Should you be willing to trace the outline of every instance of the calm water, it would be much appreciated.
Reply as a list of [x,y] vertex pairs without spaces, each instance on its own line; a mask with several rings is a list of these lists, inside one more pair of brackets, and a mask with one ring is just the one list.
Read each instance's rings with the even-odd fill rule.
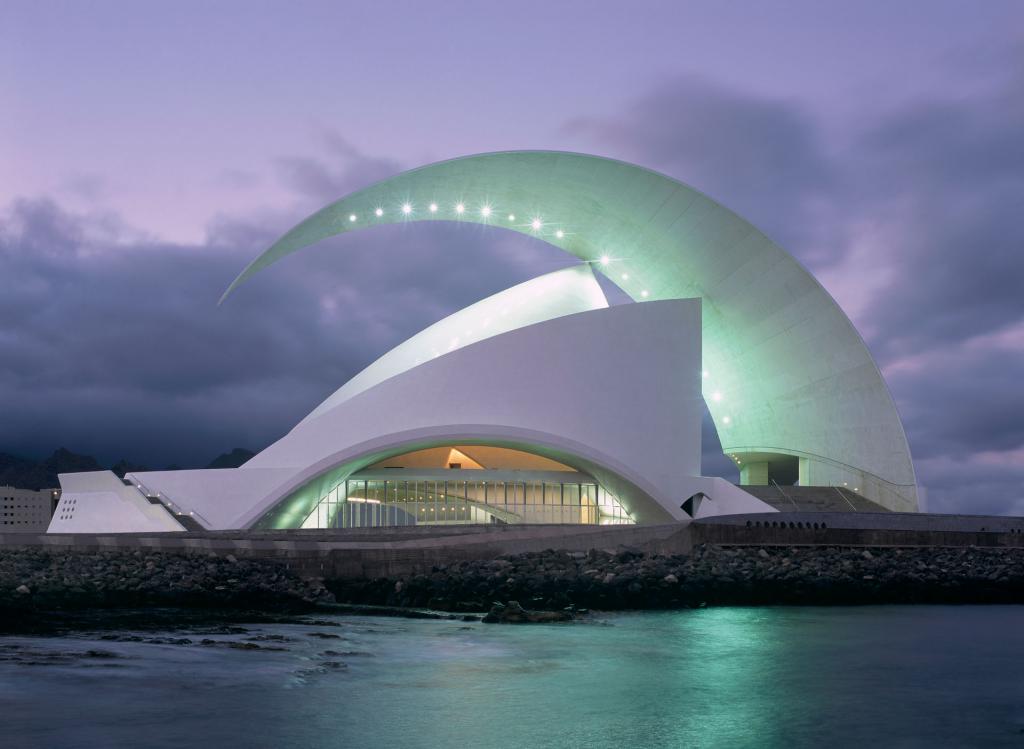
[[[227,643],[262,635],[284,636],[287,642],[260,641],[288,649],[278,652],[237,650],[226,647],[102,641],[97,634],[70,638],[0,637],[0,737],[1,747],[340,747],[503,747],[848,746],[1024,746],[1024,607],[867,607],[863,608],[710,609],[680,612],[609,615],[587,624],[516,627],[457,622],[336,617],[337,625],[245,625],[248,632],[232,634],[158,633]],[[117,657],[76,657],[89,649],[106,651]]]

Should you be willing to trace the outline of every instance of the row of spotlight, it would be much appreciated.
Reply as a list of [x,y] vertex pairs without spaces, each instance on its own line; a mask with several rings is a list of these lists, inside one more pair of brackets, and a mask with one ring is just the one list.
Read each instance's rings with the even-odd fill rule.
[[[530,220],[529,224],[534,233],[543,230],[544,222],[540,217],[535,217]],[[494,214],[493,208],[486,204],[479,208],[479,215],[486,219],[491,218]],[[401,213],[405,216],[411,216],[414,212],[414,208],[411,202],[405,202],[400,207]],[[467,209],[465,203],[459,202],[454,205],[454,213],[460,216],[465,214]],[[607,255],[602,255],[597,262],[602,266],[606,267],[610,265],[613,260]],[[715,390],[710,398],[717,403],[722,401],[723,397],[720,391]],[[428,211],[432,214],[437,214],[440,209],[437,203],[428,204]],[[385,212],[383,207],[378,206],[373,213],[378,218],[383,217]],[[558,228],[554,233],[556,238],[561,239],[565,238],[565,231]],[[508,213],[507,218],[508,222],[513,223],[518,219],[514,213]],[[721,418],[724,425],[731,425],[731,418],[728,414]],[[349,216],[349,222],[354,223],[358,221],[358,215],[352,212]],[[639,292],[642,298],[649,298],[649,293],[648,289],[643,289]],[[624,281],[628,281],[630,277],[628,273],[622,272],[620,278]],[[702,374],[704,379],[708,378],[708,373],[705,369]]]
[[[539,217],[533,217],[529,222],[530,228],[535,232],[540,232],[544,226],[543,220]],[[479,215],[485,219],[493,217],[494,211],[491,206],[485,204],[479,208]],[[415,212],[412,203],[406,202],[401,205],[400,211],[405,216],[410,216]],[[461,216],[465,214],[467,209],[464,203],[460,202],[454,205],[455,214]],[[612,260],[608,255],[602,255],[597,262],[606,267],[611,264]],[[438,204],[431,202],[428,207],[428,211],[432,214],[436,214],[440,210]],[[378,218],[384,217],[385,212],[384,208],[378,206],[374,211],[374,215]],[[564,239],[565,233],[563,229],[558,229],[553,233],[557,239]],[[359,218],[357,214],[351,213],[348,218],[350,223],[356,223]],[[514,213],[508,213],[507,218],[508,222],[513,223],[518,219]],[[645,299],[649,297],[648,289],[641,289],[640,296]],[[630,277],[628,273],[623,272],[620,276],[621,280],[628,281]]]

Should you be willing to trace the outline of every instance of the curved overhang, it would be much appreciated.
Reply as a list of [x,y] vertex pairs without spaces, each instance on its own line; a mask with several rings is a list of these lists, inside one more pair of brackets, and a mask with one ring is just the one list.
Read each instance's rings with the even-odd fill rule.
[[454,313],[423,330],[387,352],[352,378],[314,409],[300,424],[321,416],[342,403],[388,379],[429,361],[483,340],[514,330],[566,315],[608,307],[608,302],[588,264],[579,264],[534,278],[486,298]]
[[396,454],[452,444],[494,445],[540,454],[589,474],[620,501],[637,522],[663,522],[684,517],[679,506],[700,469],[700,305],[698,300],[669,300],[643,305],[627,304],[564,315],[483,339],[396,374],[307,420],[245,464],[241,470],[289,469],[282,479],[251,498],[230,526],[300,524],[306,512],[348,475]]
[[571,466],[589,475],[614,495],[634,519],[641,524],[665,523],[676,519],[655,497],[659,492],[646,479],[624,464],[586,444],[568,440],[562,435],[512,428],[497,429],[493,426],[452,425],[385,435],[363,444],[348,447],[305,469],[274,490],[236,522],[241,527],[266,528],[299,527],[321,499],[335,487],[353,474],[387,458],[411,451],[456,444],[470,444],[509,448],[539,455]]
[[909,448],[894,402],[863,340],[830,295],[798,262],[747,221],[696,190],[666,176],[627,163],[581,154],[530,151],[483,154],[446,161],[405,172],[341,199],[304,220],[253,261],[231,285],[223,298],[256,272],[286,255],[331,236],[382,224],[441,220],[489,225],[537,237],[588,262],[636,301],[700,297],[703,302],[703,393],[726,454],[781,452],[801,456],[802,483],[841,485],[849,476],[861,477],[866,496],[893,510],[917,510],[917,495]]

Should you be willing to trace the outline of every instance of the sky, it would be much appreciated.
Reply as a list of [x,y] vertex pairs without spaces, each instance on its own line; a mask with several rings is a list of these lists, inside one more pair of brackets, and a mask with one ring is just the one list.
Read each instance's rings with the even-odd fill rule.
[[[469,303],[575,259],[528,237],[448,225],[388,227],[331,240],[277,263],[217,308],[217,298],[243,266],[299,219],[351,191],[422,163],[476,152],[529,148],[572,150],[623,159],[662,171],[713,196],[757,225],[813,271],[850,316],[880,364],[905,423],[927,508],[936,512],[1024,513],[1024,3],[978,2],[556,2],[6,2],[0,4],[0,451],[39,458],[60,446],[110,462],[197,466],[238,445],[257,451],[279,437],[350,376],[413,333]],[[705,423],[706,472],[729,472]]]

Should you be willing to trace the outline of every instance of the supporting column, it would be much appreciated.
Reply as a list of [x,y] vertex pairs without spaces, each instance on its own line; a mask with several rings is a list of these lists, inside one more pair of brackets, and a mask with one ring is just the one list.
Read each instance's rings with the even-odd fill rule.
[[740,468],[740,481],[741,485],[768,485],[769,481],[768,462],[741,463]]

